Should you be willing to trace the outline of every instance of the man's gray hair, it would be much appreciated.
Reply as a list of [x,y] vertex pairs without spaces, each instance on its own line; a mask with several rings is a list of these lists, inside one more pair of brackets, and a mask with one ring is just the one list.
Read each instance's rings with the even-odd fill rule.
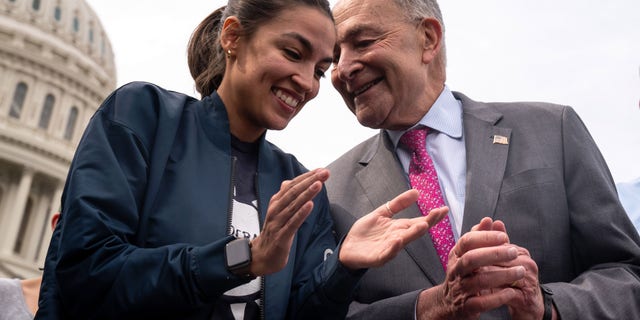
[[394,0],[398,6],[402,9],[408,19],[411,20],[420,19],[426,17],[431,17],[437,19],[440,23],[444,33],[444,23],[441,11],[439,6],[436,0]]
[[446,65],[446,59],[445,36],[444,38],[445,31],[445,27],[441,10],[437,1],[435,0],[393,0],[403,12],[408,20],[418,20],[427,17],[436,19],[440,23],[442,30],[442,39],[441,56],[443,67]]

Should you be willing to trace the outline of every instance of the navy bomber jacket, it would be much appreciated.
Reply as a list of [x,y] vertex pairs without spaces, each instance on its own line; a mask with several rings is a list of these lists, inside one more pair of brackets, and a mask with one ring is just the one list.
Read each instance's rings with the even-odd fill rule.
[[[232,160],[228,119],[224,105],[216,92],[200,101],[147,83],[136,82],[123,86],[108,97],[92,118],[80,142],[68,175],[62,198],[62,215],[53,235],[47,256],[37,319],[208,319],[216,299],[228,290],[246,281],[228,272],[225,266],[224,245],[234,238],[228,235],[230,209]],[[327,250],[336,247],[325,189],[314,199],[314,210],[297,232],[286,267],[275,274],[264,277],[262,314],[264,319],[325,319],[344,318],[353,292],[362,273],[351,274],[337,259],[338,254],[332,254],[323,262]],[[296,159],[267,141],[263,135],[260,142],[257,181],[260,218],[264,220],[270,197],[278,191],[283,180],[291,179],[307,170]]]

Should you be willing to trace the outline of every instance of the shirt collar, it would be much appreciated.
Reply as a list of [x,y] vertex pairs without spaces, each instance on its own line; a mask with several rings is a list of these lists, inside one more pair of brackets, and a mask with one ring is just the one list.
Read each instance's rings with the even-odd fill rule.
[[460,101],[456,100],[449,88],[445,85],[443,90],[430,109],[417,124],[406,130],[394,131],[396,130],[386,130],[395,147],[397,147],[399,140],[404,133],[418,126],[425,126],[437,131],[443,133],[452,138],[459,139],[462,137],[463,128],[462,123],[462,105]]

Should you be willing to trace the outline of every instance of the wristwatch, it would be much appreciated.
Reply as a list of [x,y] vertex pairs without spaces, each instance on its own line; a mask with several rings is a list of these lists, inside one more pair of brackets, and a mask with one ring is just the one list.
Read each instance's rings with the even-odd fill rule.
[[257,278],[250,272],[251,258],[251,244],[249,239],[243,238],[233,240],[226,244],[225,251],[226,267],[231,273],[237,276],[248,279],[252,279]]
[[542,320],[552,320],[553,306],[553,296],[552,298],[553,293],[551,289],[541,284],[540,283],[541,292],[543,297],[544,311],[543,317]]

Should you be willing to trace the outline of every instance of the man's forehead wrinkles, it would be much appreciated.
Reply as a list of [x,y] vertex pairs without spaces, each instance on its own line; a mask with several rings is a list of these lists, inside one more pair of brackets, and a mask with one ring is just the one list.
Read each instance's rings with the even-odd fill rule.
[[349,41],[365,33],[378,33],[380,32],[379,28],[376,24],[367,22],[359,22],[352,24],[348,25],[342,28],[338,26],[338,41],[343,42]]

